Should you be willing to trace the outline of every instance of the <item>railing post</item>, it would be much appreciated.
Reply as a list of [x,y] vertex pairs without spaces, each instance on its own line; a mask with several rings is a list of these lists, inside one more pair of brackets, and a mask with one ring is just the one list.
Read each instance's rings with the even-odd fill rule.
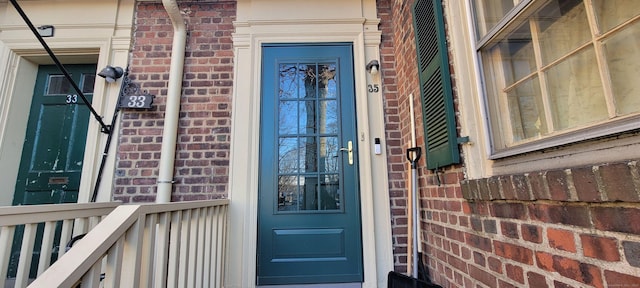
[[120,287],[121,277],[122,270],[121,269],[123,260],[124,248],[124,238],[120,238],[109,250],[106,263],[105,272],[104,287]]
[[49,221],[45,223],[44,230],[42,236],[42,242],[41,246],[42,248],[40,254],[38,265],[37,275],[41,274],[48,267],[51,260],[53,241],[54,243],[54,235],[56,222]]
[[219,241],[218,246],[219,255],[215,258],[217,262],[216,268],[216,273],[217,277],[215,283],[218,283],[218,287],[223,287],[225,267],[226,251],[227,247],[228,213],[229,205],[215,207],[218,208],[218,215],[217,219],[219,224],[218,229],[216,234],[218,235],[217,240]]
[[157,214],[149,214],[145,216],[143,232],[143,236],[142,245],[140,249],[142,253],[141,258],[140,287],[151,287],[154,279],[153,274],[153,266],[155,262],[156,244],[156,236]]
[[185,274],[187,278],[187,287],[199,287],[195,282],[198,276],[196,275],[198,263],[197,261],[199,256],[198,253],[198,241],[199,235],[198,224],[200,216],[200,209],[191,209],[191,215],[189,223],[190,232],[188,235],[188,239],[189,245],[187,249],[188,253],[188,265],[187,274]]
[[179,243],[180,249],[180,256],[177,260],[179,264],[178,273],[178,287],[188,287],[187,282],[189,262],[189,246],[190,242],[189,240],[190,232],[191,209],[182,211],[183,216],[181,225],[182,229],[181,230]]
[[81,288],[88,288],[99,287],[100,279],[101,275],[102,261],[98,261],[93,265],[85,275],[86,276],[82,277]]
[[180,245],[179,245],[181,236],[180,235],[182,231],[182,211],[175,211],[172,212],[170,228],[170,239],[167,277],[167,287],[171,288],[176,287],[182,287],[178,283],[179,266],[180,250]]
[[7,275],[8,266],[10,258],[11,252],[11,247],[15,232],[15,226],[4,226],[0,231],[0,287],[5,287],[5,283]]
[[167,270],[169,254],[169,239],[171,227],[170,216],[171,212],[165,212],[160,215],[159,220],[158,228],[155,235],[156,239],[156,261],[152,264],[154,264],[154,280],[153,287],[162,288],[167,286]]
[[204,273],[204,264],[206,255],[204,254],[205,250],[205,225],[207,214],[207,208],[198,208],[199,216],[197,220],[198,227],[197,228],[198,232],[197,239],[197,245],[195,248],[197,257],[196,262],[195,281],[196,287],[207,287],[210,285],[207,283],[203,283]]
[[204,226],[204,253],[205,257],[203,267],[203,283],[214,283],[211,281],[212,271],[211,267],[214,258],[215,253],[212,245],[213,241],[212,240],[214,236],[212,230],[212,223],[215,216],[214,210],[218,207],[206,207],[206,216]]
[[120,287],[140,287],[138,282],[140,279],[142,236],[144,232],[145,215],[138,215],[136,222],[135,222],[125,234],[125,239],[124,244],[122,272],[121,276],[122,278]]
[[62,221],[62,226],[60,239],[58,253],[58,258],[62,257],[66,252],[66,244],[71,240],[73,231],[73,224],[74,220],[68,219]]
[[25,224],[23,237],[22,242],[21,251],[18,264],[18,268],[16,276],[16,283],[15,281],[17,287],[26,287],[28,280],[32,261],[32,257],[37,229],[37,224]]

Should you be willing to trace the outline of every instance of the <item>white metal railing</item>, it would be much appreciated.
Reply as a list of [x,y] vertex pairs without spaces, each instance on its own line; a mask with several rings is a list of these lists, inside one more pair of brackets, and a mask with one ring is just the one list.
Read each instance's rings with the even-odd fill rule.
[[209,201],[177,202],[162,204],[122,205],[116,208],[78,242],[62,257],[31,283],[30,287],[74,287],[79,284],[83,287],[222,287],[223,279],[224,254],[227,225],[228,200],[211,200]]
[[[39,205],[0,207],[0,287],[24,287],[28,284],[30,273],[32,276],[41,274],[49,267],[53,256],[61,257],[65,252],[65,246],[73,236],[84,234],[92,229],[100,222],[103,217],[111,212],[122,203],[116,202],[103,203]],[[31,269],[34,255],[38,264],[36,272]],[[11,266],[13,278],[7,284],[7,274]]]

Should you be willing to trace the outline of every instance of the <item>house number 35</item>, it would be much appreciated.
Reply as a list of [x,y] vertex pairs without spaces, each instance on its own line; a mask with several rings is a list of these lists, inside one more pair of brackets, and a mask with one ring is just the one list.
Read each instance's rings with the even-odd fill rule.
[[372,92],[375,93],[379,92],[379,85],[377,84],[369,84],[368,87],[368,92]]

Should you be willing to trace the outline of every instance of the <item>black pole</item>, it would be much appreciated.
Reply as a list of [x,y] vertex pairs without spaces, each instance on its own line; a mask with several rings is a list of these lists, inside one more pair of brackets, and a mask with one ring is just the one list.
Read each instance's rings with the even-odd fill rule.
[[17,3],[16,0],[9,0],[26,23],[30,29],[44,48],[60,70],[71,84],[88,108],[94,117],[99,123],[101,127],[101,130],[103,133],[110,134],[111,127],[107,126],[103,121],[101,116],[99,116],[81,90],[72,78],[66,69],[57,58],[53,52],[46,43],[42,37],[37,31],[35,27],[21,8]]
[[412,178],[412,188],[410,200],[412,204],[412,211],[409,212],[412,213],[413,223],[411,229],[412,236],[413,241],[412,246],[412,271],[411,275],[417,279],[418,277],[418,268],[419,264],[418,255],[418,245],[421,245],[418,240],[418,225],[419,227],[417,208],[418,199],[417,194],[417,163],[421,156],[421,147],[413,147],[406,150],[406,154],[407,160],[409,160],[411,164]]
[[[110,129],[107,138],[100,165],[93,193],[91,198],[91,202],[96,202],[97,196],[101,182],[101,180],[104,169],[108,155],[113,134],[113,129]],[[112,119],[110,127],[113,128],[115,124],[117,117],[119,113],[119,105],[116,105]]]
[[[119,103],[116,103],[110,126],[113,129],[110,129],[108,134],[99,169],[95,184],[93,193],[91,199],[91,203],[96,201],[100,186],[104,169],[108,155],[113,135],[113,132],[120,109]],[[128,66],[124,72],[121,82],[121,85],[118,97],[119,101],[131,83],[128,77],[129,71]]]

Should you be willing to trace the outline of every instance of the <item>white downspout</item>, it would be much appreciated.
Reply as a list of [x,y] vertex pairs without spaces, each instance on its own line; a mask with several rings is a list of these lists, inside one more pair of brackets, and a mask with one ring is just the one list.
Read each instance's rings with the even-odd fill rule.
[[176,151],[178,122],[179,122],[180,101],[181,97],[185,47],[186,49],[186,25],[175,0],[163,0],[162,2],[171,20],[174,30],[168,88],[166,103],[161,153],[156,200],[156,203],[166,203],[171,201],[171,196],[173,184],[175,155]]

